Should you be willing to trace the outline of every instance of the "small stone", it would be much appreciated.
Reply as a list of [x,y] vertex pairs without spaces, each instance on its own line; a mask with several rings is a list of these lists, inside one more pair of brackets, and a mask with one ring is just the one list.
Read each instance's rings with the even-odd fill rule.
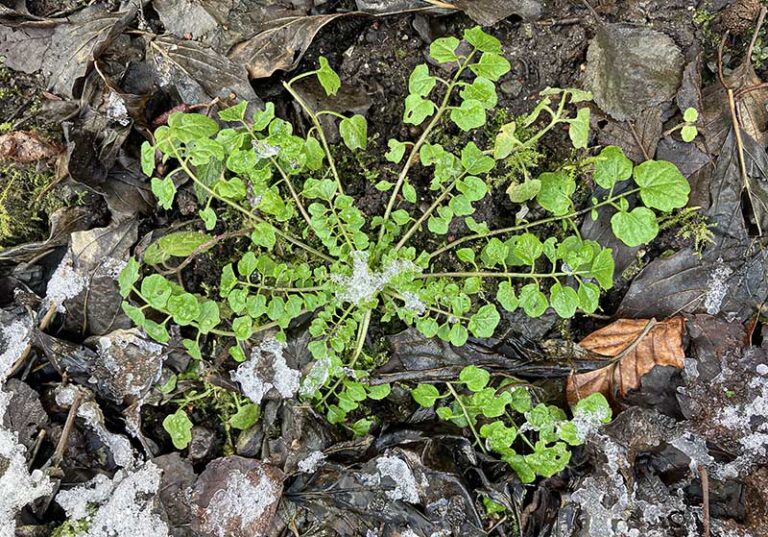
[[503,82],[500,86],[501,93],[515,97],[519,96],[523,90],[523,86],[521,82],[517,79],[514,79]]
[[191,431],[192,438],[189,445],[189,456],[191,460],[196,461],[208,458],[214,451],[216,443],[216,437],[214,432],[207,428],[202,426],[194,426]]

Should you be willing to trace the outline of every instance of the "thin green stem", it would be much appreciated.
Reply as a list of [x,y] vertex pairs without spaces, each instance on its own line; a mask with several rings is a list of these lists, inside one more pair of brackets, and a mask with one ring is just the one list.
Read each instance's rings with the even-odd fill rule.
[[393,210],[399,192],[414,161],[414,158],[422,146],[427,140],[447,109],[449,101],[462,73],[471,60],[476,51],[473,51],[458,68],[455,75],[447,87],[445,96],[432,119],[410,151],[396,182],[384,213],[379,234],[379,241],[383,238],[387,222]]
[[275,287],[258,284],[247,282],[239,281],[240,284],[248,287],[275,292],[293,292],[300,293],[320,291],[326,288],[323,286],[303,287],[301,288],[291,287]]
[[269,158],[284,180],[295,203],[304,220],[310,228],[312,227],[311,220],[302,203],[287,173],[282,168],[274,157]]
[[398,251],[407,241],[421,226],[429,217],[434,211],[440,205],[456,186],[458,182],[466,173],[465,172],[446,187],[431,205],[411,227],[399,241],[393,250]]
[[482,441],[475,428],[472,420],[465,406],[461,400],[458,394],[455,390],[450,382],[446,383],[449,390],[462,411],[468,424],[470,429],[474,436],[479,446],[483,453],[487,455],[488,453]]
[[283,85],[290,94],[296,101],[309,117],[314,126],[317,130],[321,143],[327,156],[330,168],[336,181],[339,192],[343,195],[344,191],[336,165],[323,129],[316,114],[312,110],[306,102],[295,90],[292,85],[298,78],[298,77],[289,82],[283,82]]
[[[175,146],[172,146],[174,155],[187,175],[199,186],[211,196],[219,200],[245,215],[246,217],[259,223],[269,223],[268,221],[254,214],[238,204],[231,201],[218,195],[207,185],[198,179],[194,172],[188,166],[186,160],[183,159]],[[289,242],[322,259],[331,263],[336,262],[333,258],[313,248],[294,236],[288,233],[283,231],[276,226],[272,226],[276,234]]]
[[580,216],[600,207],[612,204],[618,199],[639,192],[640,188],[635,188],[622,194],[608,199],[584,209],[560,216],[554,216],[533,222],[490,231],[486,233],[479,233],[465,236],[451,242],[429,254],[429,258],[431,259],[468,241],[496,236],[512,232],[527,230],[534,227],[567,219],[571,219]]
[[590,272],[554,272],[546,274],[532,273],[498,272],[479,271],[474,272],[443,272],[419,274],[413,277],[420,279],[427,279],[433,277],[464,278],[472,277],[489,278],[527,278],[531,279],[544,278],[554,278],[581,275],[588,275]]

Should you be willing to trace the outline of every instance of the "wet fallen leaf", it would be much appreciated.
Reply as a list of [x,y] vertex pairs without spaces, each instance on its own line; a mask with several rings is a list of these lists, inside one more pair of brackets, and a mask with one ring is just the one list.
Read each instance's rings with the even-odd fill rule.
[[587,395],[599,392],[612,399],[625,396],[630,390],[639,388],[641,377],[649,372],[657,365],[682,368],[685,355],[683,345],[684,321],[683,317],[673,317],[665,321],[658,322],[642,319],[621,319],[587,336],[580,344],[585,349],[610,358],[605,367],[586,373],[571,375],[566,381],[566,396],[571,406]]
[[259,33],[247,40],[235,46],[229,54],[229,59],[235,63],[246,67],[251,78],[255,79],[269,77],[277,70],[291,70],[296,66],[318,32],[329,23],[341,17],[360,16],[360,12],[354,13],[287,17],[269,21]]
[[0,160],[4,159],[11,160],[22,163],[28,163],[49,158],[56,155],[61,152],[61,149],[47,142],[34,132],[22,131],[14,131],[0,136]]
[[652,107],[640,112],[634,120],[618,121],[606,116],[607,124],[598,132],[598,140],[601,145],[617,145],[623,149],[628,158],[637,163],[653,158],[659,141],[662,135],[663,125],[661,117],[661,107]]

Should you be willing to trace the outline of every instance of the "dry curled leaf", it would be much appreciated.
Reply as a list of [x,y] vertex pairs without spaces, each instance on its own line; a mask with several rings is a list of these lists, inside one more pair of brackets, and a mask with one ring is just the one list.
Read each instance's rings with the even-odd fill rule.
[[585,349],[608,358],[606,366],[586,373],[571,375],[566,381],[566,394],[569,404],[573,405],[580,399],[597,392],[603,393],[608,398],[624,397],[629,391],[640,387],[640,379],[657,365],[683,368],[684,352],[683,344],[684,318],[677,316],[661,322],[642,319],[621,319],[587,336],[580,344]]

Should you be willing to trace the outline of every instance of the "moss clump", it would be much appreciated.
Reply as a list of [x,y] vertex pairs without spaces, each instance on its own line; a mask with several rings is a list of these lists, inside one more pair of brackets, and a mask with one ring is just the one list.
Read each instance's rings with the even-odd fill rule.
[[47,169],[38,169],[33,165],[28,166],[8,162],[0,164],[0,249],[28,241],[44,239],[47,232],[47,215],[63,204],[48,188],[54,179],[53,173]]

